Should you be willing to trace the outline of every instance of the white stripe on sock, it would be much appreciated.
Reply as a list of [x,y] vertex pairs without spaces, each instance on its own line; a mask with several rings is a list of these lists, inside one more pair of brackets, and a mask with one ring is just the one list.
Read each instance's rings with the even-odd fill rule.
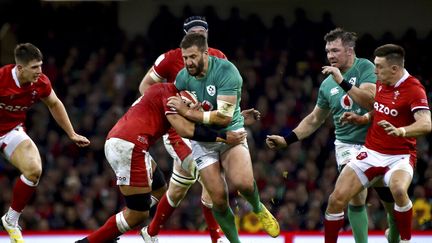
[[325,215],[325,219],[329,221],[335,221],[339,220],[344,219],[344,212],[333,214],[327,213],[326,211]]
[[395,203],[394,207],[394,211],[395,210],[399,212],[405,212],[409,211],[412,207],[412,203],[410,199],[408,203],[408,204],[404,206],[400,207]]
[[29,180],[23,175],[21,174],[20,178],[23,183],[31,187],[36,187],[38,183],[38,182],[35,183]]
[[131,229],[126,220],[124,217],[123,212],[120,212],[116,214],[116,223],[117,227],[121,233],[125,233],[127,231]]

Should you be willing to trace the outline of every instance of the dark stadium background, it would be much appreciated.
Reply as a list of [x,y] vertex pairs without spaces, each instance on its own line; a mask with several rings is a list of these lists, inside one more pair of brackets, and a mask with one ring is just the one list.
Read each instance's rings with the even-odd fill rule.
[[[27,119],[28,132],[40,149],[44,165],[44,173],[32,202],[24,211],[20,223],[24,230],[73,230],[96,229],[110,216],[124,206],[115,184],[114,176],[104,158],[103,143],[108,131],[138,96],[138,84],[157,56],[169,49],[177,47],[182,36],[182,23],[185,18],[192,15],[206,15],[209,25],[209,44],[222,50],[239,69],[244,79],[243,87],[242,108],[254,107],[262,112],[262,120],[248,128],[255,175],[263,200],[279,220],[282,230],[321,230],[324,208],[337,176],[333,140],[333,126],[330,120],[312,136],[301,143],[294,144],[284,151],[272,152],[263,144],[266,134],[287,134],[315,105],[318,87],[323,78],[319,71],[326,62],[323,35],[337,25],[360,34],[356,50],[358,56],[370,59],[376,46],[387,43],[398,43],[406,49],[406,66],[409,72],[419,78],[426,87],[429,99],[432,95],[432,27],[432,2],[427,0],[410,2],[376,1],[272,1],[256,0],[218,1],[217,5],[210,1],[140,1],[136,0],[114,1],[74,1],[58,2],[30,1],[0,1],[0,61],[2,65],[13,62],[13,48],[17,43],[31,42],[39,47],[44,54],[43,71],[51,80],[58,95],[65,105],[77,131],[89,137],[93,145],[86,149],[79,149],[72,144],[50,116],[48,110],[42,105],[34,106]],[[418,141],[418,162],[410,193],[414,206],[414,229],[419,230],[431,230],[432,180],[432,159],[431,134]],[[203,230],[205,226],[200,210],[190,210],[200,206],[200,187],[195,185],[165,226],[169,230]],[[12,186],[18,175],[17,170],[0,158],[0,207],[4,214],[9,206]],[[247,204],[232,191],[230,197],[242,231],[251,232],[258,230]],[[370,190],[368,201],[369,225],[370,230],[384,230],[386,226],[385,214],[374,191]],[[153,156],[169,178],[172,162],[160,144],[152,149]]]

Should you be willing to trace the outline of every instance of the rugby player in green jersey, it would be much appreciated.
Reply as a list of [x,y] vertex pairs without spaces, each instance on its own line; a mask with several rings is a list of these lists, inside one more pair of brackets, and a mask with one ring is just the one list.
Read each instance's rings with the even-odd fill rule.
[[[308,137],[320,127],[331,114],[333,118],[335,129],[335,144],[336,160],[339,172],[349,162],[354,159],[365,140],[368,125],[359,126],[352,124],[343,124],[339,121],[344,112],[354,112],[361,115],[366,113],[372,108],[375,92],[375,85],[377,78],[374,72],[374,64],[366,59],[356,57],[355,51],[356,33],[348,32],[340,28],[336,28],[325,35],[326,46],[325,48],[330,65],[323,67],[322,74],[329,75],[320,85],[317,103],[313,111],[305,117],[291,133],[284,137],[276,135],[269,135],[266,140],[267,145],[272,149],[286,147],[290,144]],[[356,195],[350,202],[348,208],[348,216],[356,243],[367,243],[368,235],[368,218],[365,204],[367,195],[366,189]],[[388,212],[389,229],[386,234],[390,243],[399,242],[399,236],[392,213],[394,201],[388,187],[375,187]]]
[[[242,83],[242,78],[238,70],[231,62],[208,55],[207,39],[202,35],[192,33],[185,36],[180,45],[185,66],[179,73],[176,78],[175,84],[178,90],[188,90],[194,93],[202,104],[203,111],[188,108],[179,97],[170,97],[168,105],[190,120],[204,124],[220,131],[239,131],[244,130],[244,119],[240,112],[240,103]],[[249,153],[246,138],[243,143],[235,146],[226,146],[221,143],[205,143],[192,141],[192,153],[204,185],[208,191],[213,202],[213,213],[228,240],[232,243],[240,242],[234,219],[234,215],[228,203],[228,192],[225,177],[251,205],[253,210],[262,224],[266,232],[273,237],[277,237],[280,231],[278,222],[260,201],[258,190],[253,175],[250,153]]]

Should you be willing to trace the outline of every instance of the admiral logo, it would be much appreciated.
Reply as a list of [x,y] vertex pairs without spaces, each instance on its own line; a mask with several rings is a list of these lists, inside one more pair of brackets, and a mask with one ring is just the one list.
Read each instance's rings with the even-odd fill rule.
[[396,117],[398,115],[398,111],[395,109],[391,109],[388,107],[382,104],[377,103],[379,102],[374,102],[374,108],[376,112],[382,113],[386,115],[390,115],[394,117]]

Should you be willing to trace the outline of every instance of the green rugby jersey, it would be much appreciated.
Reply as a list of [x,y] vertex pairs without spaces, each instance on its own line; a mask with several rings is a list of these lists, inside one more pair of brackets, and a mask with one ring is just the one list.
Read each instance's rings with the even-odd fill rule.
[[189,90],[197,96],[199,102],[201,102],[206,111],[217,110],[217,95],[236,96],[237,98],[235,111],[231,122],[225,129],[218,126],[212,126],[212,128],[222,131],[235,130],[243,127],[244,120],[240,110],[240,105],[242,85],[243,80],[237,68],[230,61],[211,56],[209,56],[208,70],[205,76],[201,78],[197,78],[189,74],[185,67],[180,71],[176,77],[175,84],[178,90]]
[[[368,125],[360,126],[350,124],[346,124],[342,126],[339,120],[342,114],[349,111],[362,115],[368,111],[357,104],[356,104],[336,82],[330,74],[321,84],[319,90],[317,105],[319,108],[331,111],[333,117],[335,128],[335,138],[343,142],[350,144],[362,144],[364,143]],[[367,59],[359,58],[355,58],[353,66],[348,70],[342,74],[345,80],[358,87],[363,83],[376,83],[377,78],[374,72],[374,64]]]

